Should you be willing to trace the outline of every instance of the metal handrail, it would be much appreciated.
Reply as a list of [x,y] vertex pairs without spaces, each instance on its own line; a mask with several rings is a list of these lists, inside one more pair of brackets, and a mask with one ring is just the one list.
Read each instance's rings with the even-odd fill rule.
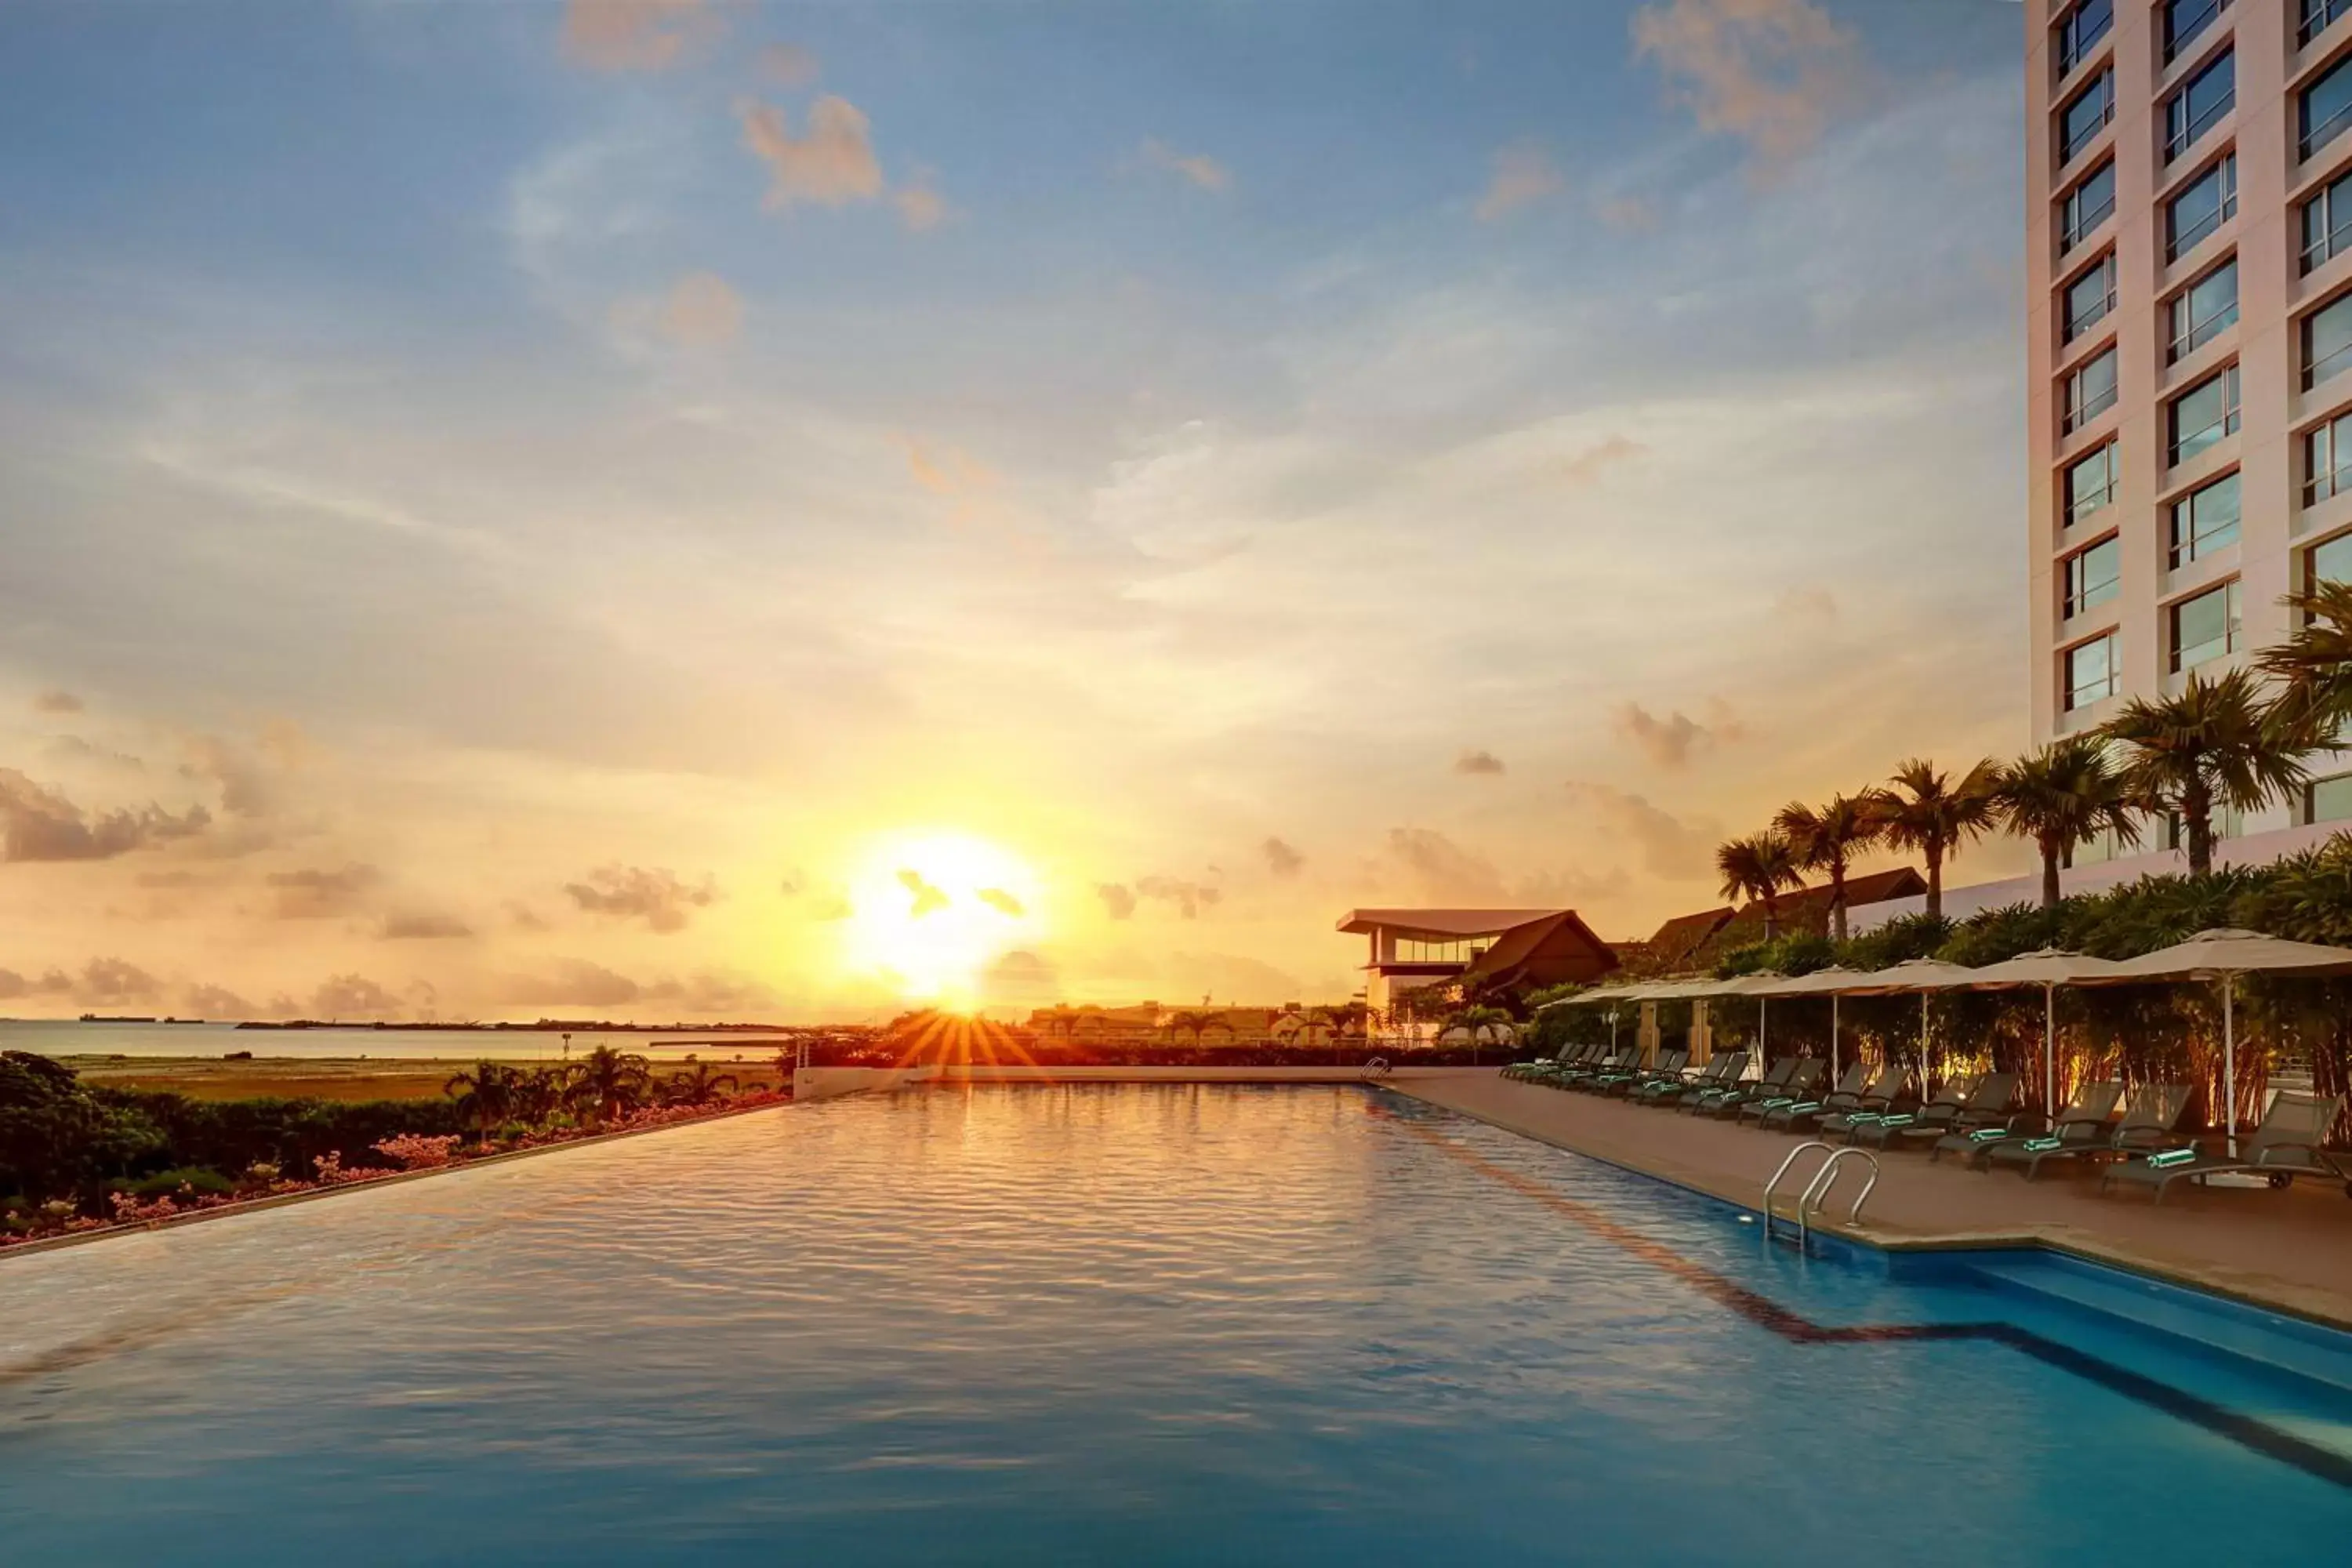
[[[1793,1148],[1764,1186],[1762,1205],[1764,1235],[1769,1239],[1776,1215],[1772,1206],[1773,1194],[1780,1183],[1798,1159],[1809,1151],[1817,1150],[1831,1152],[1831,1160],[1823,1164],[1834,1163],[1835,1154],[1834,1146],[1825,1142],[1812,1139]],[[1801,1202],[1798,1217],[1801,1242],[1805,1233]]]
[[1361,1081],[1371,1082],[1385,1079],[1392,1073],[1393,1068],[1387,1058],[1376,1055],[1368,1059],[1362,1068],[1360,1077]]
[[1857,1220],[1862,1208],[1876,1184],[1881,1170],[1875,1153],[1859,1147],[1846,1147],[1836,1150],[1822,1166],[1800,1199],[1798,1215],[1801,1237],[1806,1232],[1806,1217],[1809,1212],[1817,1213],[1824,1207],[1841,1165],[1848,1156],[1857,1156],[1868,1162],[1872,1173],[1848,1215],[1846,1223],[1850,1225]]

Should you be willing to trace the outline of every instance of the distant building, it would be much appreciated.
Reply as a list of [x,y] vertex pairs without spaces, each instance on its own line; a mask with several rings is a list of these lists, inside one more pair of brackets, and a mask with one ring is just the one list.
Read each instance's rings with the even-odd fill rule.
[[1364,1001],[1375,1012],[1387,1013],[1403,994],[1473,977],[1506,989],[1534,989],[1565,983],[1595,981],[1620,966],[1614,951],[1591,931],[1571,909],[1353,909],[1339,922],[1338,931],[1369,938]]
[[[1711,969],[1729,952],[1765,940],[1764,906],[1753,901],[1741,908],[1727,906],[1670,919],[1646,941],[1615,944],[1628,972],[1650,977]],[[1916,868],[1906,867],[1848,877],[1845,883],[1850,931],[1858,931],[1884,921],[1883,909],[1915,907],[1926,891],[1926,880]],[[1778,934],[1828,935],[1832,890],[1821,884],[1779,894],[1775,907]]]

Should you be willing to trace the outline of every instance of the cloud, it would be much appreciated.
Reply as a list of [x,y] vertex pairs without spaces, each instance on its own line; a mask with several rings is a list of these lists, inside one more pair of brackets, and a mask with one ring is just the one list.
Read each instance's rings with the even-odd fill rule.
[[36,979],[30,979],[14,971],[0,967],[0,1002],[41,995],[68,995],[72,993],[74,984],[71,978],[60,970],[52,969]]
[[354,973],[328,977],[313,991],[309,1008],[312,1017],[328,1020],[391,1020],[399,1017],[403,1007],[398,998],[377,982]]
[[1423,897],[1433,902],[1462,901],[1472,903],[1496,903],[1507,896],[1501,877],[1493,863],[1433,828],[1391,828],[1387,837],[1387,855],[1414,880]]
[[700,884],[686,884],[667,868],[625,867],[614,863],[590,871],[583,881],[566,883],[563,890],[583,911],[622,919],[641,919],[656,932],[669,933],[683,930],[691,921],[691,910],[710,906],[719,896],[715,882],[707,876]]
[[687,1014],[727,1016],[741,1022],[753,1014],[774,1009],[779,1004],[775,992],[764,983],[744,976],[707,970],[693,973],[682,980],[666,979],[645,987],[645,1000],[669,1005]]
[[664,300],[659,316],[661,330],[675,344],[694,349],[717,349],[733,342],[740,334],[745,312],[741,297],[722,278],[704,270],[681,277]]
[[1277,879],[1288,879],[1297,876],[1305,863],[1305,857],[1299,850],[1279,837],[1270,837],[1264,840],[1260,847],[1269,872]]
[[47,714],[63,715],[79,714],[85,710],[84,700],[73,692],[60,689],[49,689],[39,693],[34,698],[32,705],[36,711]]
[[266,815],[273,803],[268,778],[258,763],[229,742],[213,735],[198,735],[189,738],[184,744],[185,760],[180,767],[182,777],[212,783],[219,789],[222,808],[229,816],[251,819]]
[[1102,902],[1108,918],[1115,921],[1124,921],[1132,918],[1137,907],[1136,894],[1123,883],[1100,883],[1096,886],[1096,893]]
[[1486,749],[1465,750],[1453,763],[1453,771],[1458,774],[1476,776],[1502,775],[1507,770],[1503,761]]
[[552,922],[528,905],[517,900],[509,900],[505,906],[509,923],[514,930],[528,932],[543,932],[552,929]]
[[762,78],[780,86],[801,87],[814,82],[820,73],[820,61],[813,52],[799,46],[788,44],[771,44],[761,48],[757,58],[757,69]]
[[1641,196],[1622,195],[1601,198],[1595,203],[1594,211],[1603,226],[1619,234],[1639,234],[1654,232],[1663,225],[1664,213],[1655,202]]
[[40,785],[17,770],[0,767],[0,858],[16,863],[100,860],[195,837],[210,826],[210,815],[199,805],[176,815],[151,803],[142,808],[94,814],[85,812],[60,793]]
[[551,967],[539,973],[508,977],[498,989],[499,1001],[513,1006],[582,1006],[598,1008],[618,1007],[639,1000],[644,989],[631,977],[589,961],[574,958],[553,960]]
[[1559,470],[1561,476],[1572,484],[1582,485],[1593,482],[1609,468],[1646,455],[1650,449],[1641,443],[1621,436],[1611,436],[1600,443],[1562,462]]
[[891,200],[905,227],[911,232],[927,232],[943,223],[951,214],[951,208],[934,184],[934,177],[929,171],[919,171],[913,178],[892,192]]
[[1204,154],[1181,155],[1157,139],[1146,139],[1139,150],[1139,156],[1146,163],[1178,174],[1197,187],[1207,191],[1222,193],[1231,185],[1231,173],[1223,163]]
[[152,973],[124,960],[110,957],[90,959],[83,970],[77,989],[80,999],[92,1005],[110,1005],[151,999],[162,994],[162,984]]
[[253,1005],[236,992],[215,984],[199,983],[188,984],[182,993],[182,1005],[187,1015],[206,1019],[242,1020],[258,1016]]
[[1824,586],[1785,589],[1772,602],[1771,612],[1776,618],[1801,620],[1822,626],[1835,625],[1840,616],[1840,604],[1834,593]]
[[369,893],[383,880],[381,871],[372,866],[353,862],[339,868],[307,868],[268,874],[265,879],[275,891],[273,913],[280,921],[331,918],[356,912],[362,907]]
[[611,72],[665,70],[716,38],[725,28],[724,17],[699,0],[568,0],[561,37],[561,50],[566,58],[586,68]]
[[1501,148],[1494,154],[1489,182],[1474,211],[1480,222],[1492,222],[1518,210],[1552,198],[1564,188],[1565,182],[1543,147],[1529,142]]
[[885,189],[881,170],[872,146],[867,117],[845,99],[825,94],[810,108],[806,135],[793,138],[785,110],[756,100],[737,105],[745,146],[770,167],[771,180],[763,205],[774,211],[803,202],[832,206],[877,199]]
[[1638,847],[1649,874],[1665,880],[1692,880],[1712,874],[1714,851],[1722,836],[1719,825],[1708,820],[1686,823],[1641,796],[1596,783],[1571,780],[1567,784],[1571,809],[1585,815],[1607,839],[1622,839]]
[[1178,909],[1184,920],[1196,920],[1201,909],[1217,904],[1223,896],[1218,889],[1188,880],[1155,875],[1138,879],[1134,890],[1143,898],[1170,903]]
[[1670,99],[1691,110],[1704,131],[1737,136],[1748,143],[1758,168],[1767,172],[1803,155],[1819,142],[1831,109],[1850,97],[1860,61],[1858,38],[1808,0],[1667,0],[1637,9],[1631,23],[1636,58],[1654,58],[1666,80]]
[[897,873],[897,879],[914,896],[908,916],[913,919],[920,919],[950,906],[950,900],[945,891],[928,882],[916,869],[901,868]]
[[1686,766],[1694,756],[1720,744],[1737,743],[1746,738],[1747,730],[1729,705],[1717,699],[1709,699],[1706,722],[1700,722],[1675,710],[1662,721],[1636,701],[1621,703],[1612,715],[1612,726],[1618,735],[1632,742],[1655,766],[1675,770]]
[[380,932],[383,940],[450,940],[471,938],[475,933],[471,926],[457,917],[427,912],[405,912],[388,915]]
[[1024,914],[1024,906],[1012,894],[1000,889],[985,888],[977,890],[976,895],[981,900],[1008,916],[1017,918]]

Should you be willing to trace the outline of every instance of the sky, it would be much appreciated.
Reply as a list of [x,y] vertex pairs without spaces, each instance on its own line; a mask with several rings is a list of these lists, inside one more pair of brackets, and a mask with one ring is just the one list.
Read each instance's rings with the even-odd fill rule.
[[[923,1002],[1015,1012],[1054,1002],[1335,1002],[1361,983],[1339,915],[1375,903],[1573,904],[1608,938],[1717,903],[1712,848],[1784,803],[1869,785],[1912,754],[1959,764],[2026,745],[2021,23],[2003,0],[1670,0],[1089,3],[107,4],[0,0],[0,1014],[851,1019]],[[1964,854],[1956,883],[2021,868],[2011,846]]]

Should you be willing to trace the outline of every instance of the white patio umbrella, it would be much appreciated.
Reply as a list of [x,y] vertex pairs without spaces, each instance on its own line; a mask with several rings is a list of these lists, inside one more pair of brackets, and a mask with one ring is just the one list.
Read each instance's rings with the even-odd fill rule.
[[1970,988],[2009,988],[2039,984],[2045,992],[2044,1112],[2054,1119],[2056,1113],[2054,1062],[2054,992],[2058,985],[2080,984],[2112,974],[2119,967],[2115,963],[2069,952],[2044,948],[2021,954],[2004,962],[1971,970]]
[[2234,1072],[2234,984],[2242,973],[2283,972],[2318,974],[2352,973],[2352,949],[2299,942],[2245,931],[2223,928],[2206,931],[2173,946],[2118,963],[2095,984],[2170,979],[2220,980],[2224,1004],[2224,1048],[2225,1123],[2228,1151],[2233,1158],[2237,1152],[2237,1086]]

